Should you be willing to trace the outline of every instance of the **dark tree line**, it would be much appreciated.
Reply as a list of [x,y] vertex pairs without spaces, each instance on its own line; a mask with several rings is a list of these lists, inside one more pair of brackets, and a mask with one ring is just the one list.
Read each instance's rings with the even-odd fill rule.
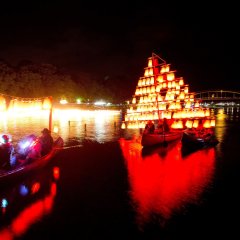
[[94,101],[99,99],[103,99],[111,102],[115,102],[121,101],[120,92],[118,88],[111,79],[98,77],[94,79],[90,74],[83,73],[79,73],[74,77],[53,65],[49,64],[38,64],[27,61],[23,61],[14,67],[2,60],[0,60],[0,93],[12,96],[27,98],[34,98],[48,96],[52,96],[54,100],[58,101],[62,98],[66,98],[73,102],[80,97],[84,101]]

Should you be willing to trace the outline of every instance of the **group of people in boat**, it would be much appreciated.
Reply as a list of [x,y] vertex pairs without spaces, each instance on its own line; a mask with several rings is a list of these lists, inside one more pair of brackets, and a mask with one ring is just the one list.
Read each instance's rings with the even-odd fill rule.
[[[171,130],[171,122],[165,118],[161,119],[158,122],[157,128],[155,128],[155,125],[153,121],[151,120],[148,121],[145,127],[144,133],[152,134],[156,134],[169,133]],[[188,133],[189,133],[193,135],[198,138],[205,138],[203,139],[211,138],[214,134],[214,132],[212,128],[204,128],[202,120],[200,120],[199,123],[198,127],[194,128],[188,129]]]
[[150,120],[147,123],[145,127],[145,128],[144,132],[147,133],[151,134],[158,133],[156,134],[166,133],[170,132],[170,127],[168,122],[166,118],[162,118],[164,119],[160,119],[158,123],[157,128],[155,128],[154,122]]
[[37,137],[36,135],[32,134],[24,138],[18,143],[17,148],[18,149],[15,149],[10,140],[9,136],[6,134],[0,136],[0,169],[8,170],[17,165],[20,164],[33,162],[34,160],[46,155],[50,152],[52,148],[54,143],[53,138],[51,135],[51,131],[49,129],[45,128],[41,131],[41,136]]

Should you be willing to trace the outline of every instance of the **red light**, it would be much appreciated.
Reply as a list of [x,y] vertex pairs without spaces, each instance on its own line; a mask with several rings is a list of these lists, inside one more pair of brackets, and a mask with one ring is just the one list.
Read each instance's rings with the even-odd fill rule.
[[54,179],[58,180],[60,176],[60,171],[59,167],[54,167],[53,170],[53,175]]

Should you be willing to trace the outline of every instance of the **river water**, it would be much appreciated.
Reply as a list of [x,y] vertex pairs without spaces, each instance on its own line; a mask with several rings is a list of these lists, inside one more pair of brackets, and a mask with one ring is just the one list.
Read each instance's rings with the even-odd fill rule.
[[[239,239],[239,193],[240,163],[238,154],[240,147],[240,120],[239,108],[212,109],[216,117],[216,127],[215,132],[219,142],[216,147],[183,154],[181,142],[171,144],[166,148],[157,148],[147,152],[142,151],[139,141],[139,131],[133,130],[121,130],[121,112],[101,112],[78,115],[64,114],[65,118],[60,120],[55,117],[52,124],[58,128],[58,133],[53,133],[54,137],[62,136],[65,143],[64,148],[52,161],[47,167],[24,177],[4,188],[0,193],[1,206],[0,225],[0,239],[141,239],[202,239],[217,238],[224,235],[229,239]],[[18,119],[0,121],[0,131],[11,134],[14,145],[25,135],[32,133],[39,134],[43,127],[49,126],[47,116]]]

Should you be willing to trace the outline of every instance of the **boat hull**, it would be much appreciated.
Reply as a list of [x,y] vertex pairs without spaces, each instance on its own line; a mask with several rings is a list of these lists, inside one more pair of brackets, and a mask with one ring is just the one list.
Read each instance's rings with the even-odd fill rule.
[[12,180],[17,177],[24,175],[29,172],[33,171],[33,170],[41,168],[45,166],[62,148],[63,150],[63,141],[61,137],[59,137],[54,143],[54,145],[51,151],[46,155],[41,157],[42,158],[37,159],[31,163],[26,164],[22,164],[12,168],[9,170],[0,170],[0,182],[4,181]]
[[187,148],[189,150],[194,150],[203,148],[212,147],[218,144],[220,142],[216,139],[215,135],[208,136],[204,137],[197,137],[196,135],[189,133],[191,132],[185,131],[184,130],[182,140],[182,144],[183,148]]
[[164,144],[175,141],[180,140],[181,140],[183,135],[182,131],[175,131],[177,132],[172,132],[161,134],[156,133],[152,134],[147,133],[143,133],[141,141],[141,145],[144,147],[148,147],[158,145]]

